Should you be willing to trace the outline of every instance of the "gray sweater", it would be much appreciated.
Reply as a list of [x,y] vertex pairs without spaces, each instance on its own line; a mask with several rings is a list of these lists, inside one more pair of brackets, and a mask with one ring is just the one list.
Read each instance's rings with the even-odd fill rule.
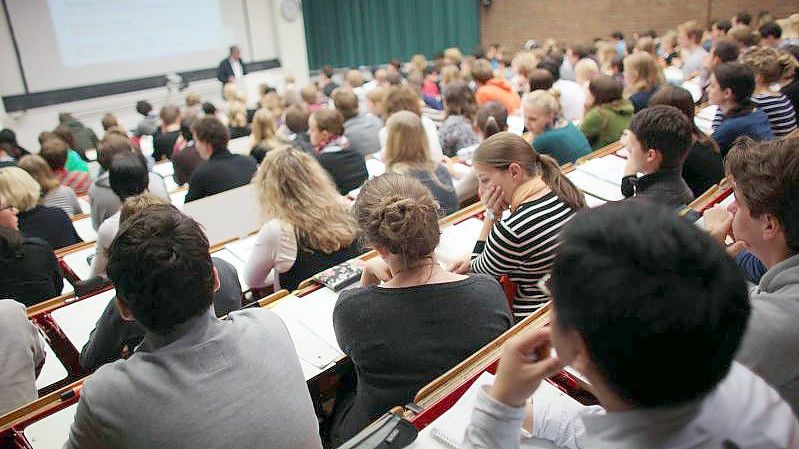
[[2,363],[0,367],[0,415],[33,401],[38,398],[35,380],[45,361],[45,351],[37,330],[27,318],[25,306],[11,299],[1,299],[0,304],[0,359]]
[[167,336],[148,334],[131,358],[102,366],[84,384],[74,421],[65,448],[151,449],[156,448],[185,449],[278,448],[321,449],[317,420],[296,352],[286,327],[275,313],[263,309],[247,310],[231,313],[228,320],[218,320],[210,307],[206,313],[191,319]]
[[[96,231],[103,221],[115,213],[121,206],[120,198],[114,193],[110,186],[109,176],[109,172],[106,171],[98,177],[90,187],[88,193],[91,209],[91,218],[93,227]],[[155,173],[149,172],[148,192],[157,195],[170,202],[169,194],[162,176]]]
[[746,365],[772,385],[791,406],[795,413],[799,413],[799,327],[797,323],[799,319],[799,255],[795,255],[775,265],[764,274],[759,284],[750,290],[750,299],[752,311],[745,336],[737,356],[738,361]]

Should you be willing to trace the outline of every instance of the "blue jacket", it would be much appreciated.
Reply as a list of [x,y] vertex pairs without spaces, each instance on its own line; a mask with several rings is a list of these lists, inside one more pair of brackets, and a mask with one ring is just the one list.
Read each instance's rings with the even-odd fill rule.
[[712,136],[714,140],[718,143],[722,156],[726,156],[728,152],[737,138],[743,136],[748,136],[758,141],[763,140],[769,140],[773,138],[773,134],[766,114],[761,110],[757,109],[751,112],[734,113],[725,117]]

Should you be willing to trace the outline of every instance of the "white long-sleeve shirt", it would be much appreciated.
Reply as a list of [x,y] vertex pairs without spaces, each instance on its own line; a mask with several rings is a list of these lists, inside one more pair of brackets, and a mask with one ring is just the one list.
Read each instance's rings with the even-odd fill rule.
[[257,235],[252,252],[244,268],[244,281],[252,288],[260,288],[272,283],[267,281],[267,277],[274,268],[277,273],[284,273],[290,270],[295,263],[297,252],[297,245],[295,233],[292,226],[284,223],[280,220],[274,219],[268,221],[262,226]]

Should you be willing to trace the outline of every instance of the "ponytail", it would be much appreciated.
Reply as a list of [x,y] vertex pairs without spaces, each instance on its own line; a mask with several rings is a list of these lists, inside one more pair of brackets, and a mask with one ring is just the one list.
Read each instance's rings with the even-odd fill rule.
[[490,116],[486,119],[483,131],[484,137],[488,138],[501,131],[499,126],[494,116]]
[[556,194],[560,200],[567,204],[572,209],[576,211],[586,206],[584,195],[561,171],[557,161],[549,155],[538,154],[538,158],[541,169],[541,175],[542,179],[552,192]]

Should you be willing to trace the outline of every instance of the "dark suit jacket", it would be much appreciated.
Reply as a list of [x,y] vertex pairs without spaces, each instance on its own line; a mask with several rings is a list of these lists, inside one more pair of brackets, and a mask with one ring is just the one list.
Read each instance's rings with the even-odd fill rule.
[[[228,82],[228,77],[234,76],[234,72],[229,58],[226,58],[219,63],[217,73],[217,77],[220,82],[224,84]],[[239,60],[242,66],[242,73],[246,75],[247,71],[246,64],[241,60]]]
[[192,174],[189,183],[189,189],[185,199],[186,203],[202,198],[246,185],[250,182],[257,169],[256,161],[250,157],[231,153],[227,150],[214,152],[207,162],[197,167]]

